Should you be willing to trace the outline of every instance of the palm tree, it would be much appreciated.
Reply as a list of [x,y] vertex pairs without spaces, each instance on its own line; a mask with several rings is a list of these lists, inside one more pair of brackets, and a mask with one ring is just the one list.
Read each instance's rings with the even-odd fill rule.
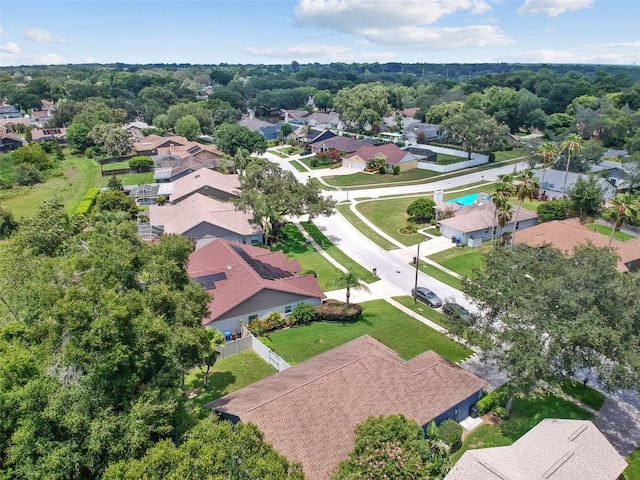
[[527,199],[532,200],[535,193],[538,188],[538,183],[536,178],[531,170],[527,168],[518,173],[514,178],[518,182],[515,187],[515,193],[518,199],[518,206],[515,218],[512,243],[512,248],[514,243],[521,206],[524,200]]
[[[493,203],[495,207],[494,217],[495,223],[494,228],[497,234],[498,218],[498,211],[502,208],[507,204],[509,204],[509,199],[513,194],[513,186],[510,182],[503,181],[499,181],[495,186],[495,191],[491,198]],[[494,233],[492,231],[491,244],[493,244],[494,237]],[[505,180],[508,178],[501,175],[500,180]],[[510,176],[507,177],[510,179]]]
[[251,160],[250,152],[246,149],[241,147],[237,151],[233,158],[234,162],[234,170],[239,176],[243,176],[244,172],[245,172],[247,167]]
[[635,222],[640,214],[640,203],[631,194],[617,194],[611,201],[612,205],[607,212],[610,217],[614,219],[614,224],[608,245],[610,249],[615,232],[619,228],[622,223],[635,223]]
[[204,389],[208,387],[208,382],[211,368],[213,367],[217,360],[219,353],[216,349],[225,344],[225,337],[218,329],[210,328],[204,330],[208,341],[208,349],[205,353],[203,361],[206,366],[206,371],[204,375],[203,382]]
[[570,164],[571,158],[574,157],[582,151],[582,140],[579,135],[574,133],[575,134],[569,134],[562,143],[560,150],[567,152],[567,162],[566,166],[564,182],[563,187],[563,197],[567,196],[566,195],[566,186]]
[[556,144],[552,142],[545,142],[539,147],[538,152],[542,156],[543,162],[543,169],[542,178],[540,183],[540,187],[544,189],[544,180],[547,168],[550,163],[558,154],[558,149]]
[[[498,237],[502,235],[502,231],[507,224],[512,220],[513,216],[513,211],[510,203],[507,200],[506,203],[499,208],[496,212],[496,215],[499,228]],[[515,231],[512,233],[515,234]]]
[[334,283],[337,288],[346,288],[346,308],[348,309],[350,306],[350,299],[351,289],[369,291],[368,287],[362,283],[362,280],[356,273],[349,271],[343,273]]

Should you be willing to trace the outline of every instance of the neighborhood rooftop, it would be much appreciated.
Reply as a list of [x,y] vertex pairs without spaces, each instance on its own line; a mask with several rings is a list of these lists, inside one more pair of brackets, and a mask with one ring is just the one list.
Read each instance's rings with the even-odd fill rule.
[[426,352],[408,361],[404,361],[391,349],[369,336],[365,335],[305,361],[291,368],[234,392],[213,402],[209,406],[227,418],[256,424],[274,447],[292,461],[301,461],[307,480],[326,480],[353,448],[355,438],[354,427],[372,415],[388,415],[401,413],[423,425],[455,407],[461,402],[476,394],[486,385],[486,381],[466,371],[431,351]]

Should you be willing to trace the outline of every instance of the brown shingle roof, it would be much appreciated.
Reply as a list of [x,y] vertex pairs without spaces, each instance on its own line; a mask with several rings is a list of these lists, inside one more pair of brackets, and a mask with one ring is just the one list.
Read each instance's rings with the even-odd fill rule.
[[403,150],[393,144],[385,144],[376,146],[366,145],[359,148],[352,156],[358,156],[366,162],[368,162],[381,153],[386,159],[387,164],[397,165],[406,157],[410,159],[416,158],[411,153]]
[[[607,247],[609,243],[608,236],[590,230],[583,225],[577,217],[565,220],[558,220],[542,223],[519,232],[515,239],[516,243],[523,243],[531,246],[538,247],[548,243],[568,254],[572,254],[577,245],[590,243],[597,247]],[[617,267],[619,271],[628,271],[626,264],[640,260],[640,238],[623,242],[613,240],[611,245],[620,258]]]
[[[441,224],[463,232],[474,232],[480,230],[493,228],[496,224],[495,215],[495,205],[491,199],[485,200],[488,194],[482,192],[478,194],[478,200],[471,205],[462,206],[455,211],[455,216],[445,219],[439,221]],[[537,214],[524,208],[520,208],[519,215],[517,206],[513,206],[513,217],[509,224],[537,218]],[[451,204],[439,204],[438,207],[441,210]],[[517,234],[520,235],[520,229]],[[523,232],[529,229],[524,229]]]
[[357,150],[361,147],[368,144],[364,142],[350,138],[341,136],[337,136],[320,141],[312,142],[313,147],[324,146],[328,148],[333,148],[337,150],[349,153],[358,151]]
[[592,422],[584,420],[545,419],[510,446],[470,450],[466,451],[444,480],[616,480],[628,464],[622,458]]
[[178,204],[161,206],[152,204],[149,208],[149,217],[151,225],[164,225],[164,233],[171,233],[182,234],[202,223],[207,223],[218,226],[232,232],[242,235],[250,235],[262,233],[262,229],[251,222],[252,214],[237,210],[231,202],[222,202],[202,194],[196,193]]
[[[273,252],[267,249],[261,248],[220,239],[216,239],[192,253],[189,258],[187,270],[191,277],[196,278],[223,272],[226,278],[216,282],[215,295],[209,306],[211,316],[201,322],[205,325],[220,317],[225,313],[265,289],[295,294],[305,297],[326,298],[313,274],[301,276],[296,275],[302,268],[296,259],[287,259],[282,252]],[[289,273],[288,277],[273,279],[266,279],[260,276],[234,248],[234,246],[243,250],[247,256],[266,265],[270,268]]]
[[240,185],[237,175],[223,174],[206,168],[202,168],[175,181],[175,188],[171,198],[173,202],[178,201],[204,187],[208,186],[214,189],[233,195],[237,195]]
[[208,405],[214,410],[238,417],[243,422],[256,424],[264,433],[267,440],[291,461],[301,461],[308,480],[327,480],[340,462],[346,458],[354,446],[356,426],[372,415],[387,415],[401,413],[423,425],[479,391],[486,385],[485,381],[430,351],[405,362],[392,350],[369,336],[365,335],[303,362],[283,372],[276,374],[219,399]]

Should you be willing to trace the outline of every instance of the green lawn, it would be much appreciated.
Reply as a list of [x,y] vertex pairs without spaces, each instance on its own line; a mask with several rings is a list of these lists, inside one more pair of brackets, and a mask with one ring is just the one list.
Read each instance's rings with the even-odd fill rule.
[[362,303],[363,311],[361,319],[353,323],[319,323],[272,332],[269,336],[275,351],[287,361],[298,363],[368,333],[398,353],[402,358],[407,360],[427,350],[432,350],[453,362],[458,362],[472,355],[472,351],[400,311],[384,300],[376,300]]
[[294,224],[288,224],[282,229],[283,241],[278,247],[288,258],[296,258],[304,270],[311,270],[317,274],[317,279],[320,286],[323,290],[335,290],[334,284],[340,276],[342,272],[334,266],[327,260],[311,245],[307,245],[303,235]]
[[[604,225],[596,224],[587,224],[585,225],[590,231],[595,231],[604,235],[609,238],[611,235],[612,228],[608,226]],[[614,239],[622,242],[630,240],[636,237],[632,236],[619,231],[616,231],[614,235]]]
[[432,255],[428,257],[432,260],[464,277],[469,277],[475,268],[482,268],[484,255],[492,246],[486,241],[481,247],[458,247],[445,250]]
[[[415,245],[429,238],[419,233],[409,234],[400,233],[400,229],[409,223],[409,217],[406,212],[407,207],[417,199],[412,197],[403,197],[405,198],[386,199],[362,202],[357,205],[358,211],[379,228],[387,234],[404,245],[408,246]],[[418,228],[425,228],[428,224],[418,224]]]
[[67,154],[58,167],[48,174],[48,178],[42,183],[33,186],[17,187],[6,190],[0,190],[0,201],[4,207],[11,211],[16,219],[34,214],[36,210],[47,198],[56,197],[64,204],[68,213],[73,214],[89,188],[97,186],[100,181],[99,165],[93,160],[82,157],[78,157]]
[[385,250],[390,250],[397,249],[398,247],[380,235],[363,222],[360,218],[351,211],[349,204],[342,204],[337,206],[337,210],[341,214],[358,230],[369,239]]
[[586,386],[580,381],[573,380],[564,382],[561,387],[565,393],[596,410],[601,410],[606,398],[604,394],[588,386]]
[[369,185],[375,185],[387,183],[412,182],[429,179],[440,174],[439,173],[427,170],[418,169],[414,169],[409,171],[401,173],[397,175],[389,174],[382,175],[378,174],[371,174],[360,172],[348,175],[330,176],[322,177],[330,185],[338,187],[355,187]]
[[369,283],[375,282],[379,279],[374,276],[370,270],[363,267],[345,254],[337,247],[320,231],[316,225],[311,222],[302,222],[301,224],[308,233],[319,246],[326,251],[329,255],[343,266],[349,271],[358,275],[364,282]]
[[498,425],[482,425],[470,433],[463,442],[462,446],[451,458],[454,464],[468,448],[480,448],[484,446],[509,446],[545,418],[578,419],[592,419],[591,413],[573,403],[550,394],[542,394],[525,398],[516,398],[514,401],[511,416],[508,420]]
[[518,156],[522,156],[522,152],[516,149],[512,149],[514,150],[507,151],[503,151],[495,152],[495,161],[498,162],[514,159],[518,157]]
[[[257,354],[252,349],[217,362],[211,370],[208,389],[203,390],[193,399],[194,403],[202,409],[201,413],[204,417],[210,413],[205,404],[262,379],[277,372]],[[187,391],[203,387],[204,369],[196,368],[188,373],[185,382]]]
[[439,165],[445,165],[466,161],[467,159],[466,157],[462,157],[445,154],[439,153],[437,155],[437,162],[435,162]]
[[311,160],[317,157],[312,155],[313,156],[308,156],[302,157],[298,160],[309,168],[308,169],[312,170],[327,169],[339,167],[341,165],[338,163],[327,162],[325,163],[319,162],[318,166],[313,167],[311,164]]
[[462,283],[460,279],[443,271],[436,267],[432,265],[426,263],[422,261],[419,266],[419,270],[434,278],[458,290],[462,290]]
[[122,169],[129,168],[129,161],[128,160],[124,161],[107,164],[102,165],[102,170],[105,171],[119,170]]
[[[149,184],[154,183],[153,177],[155,173],[151,172],[147,172],[145,173],[139,173],[131,174],[117,175],[117,177],[121,182],[123,186],[132,185]],[[101,181],[100,186],[107,186],[111,176],[104,176]]]
[[448,327],[447,316],[439,311],[428,306],[419,301],[414,304],[413,296],[405,295],[391,298],[405,307],[410,309],[420,315],[447,329]]
[[277,150],[273,149],[269,150],[269,154],[270,153],[281,158],[288,158],[288,155],[285,154]]
[[627,459],[628,465],[624,472],[625,477],[624,478],[628,480],[640,480],[640,447],[637,447],[631,454]]
[[298,160],[293,160],[289,162],[298,172],[306,172],[309,170],[303,166]]

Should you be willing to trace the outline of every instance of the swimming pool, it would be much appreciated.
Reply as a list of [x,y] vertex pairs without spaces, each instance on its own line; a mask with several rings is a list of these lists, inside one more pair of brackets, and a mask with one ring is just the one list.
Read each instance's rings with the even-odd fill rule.
[[[479,193],[474,193],[465,196],[446,201],[445,204],[453,203],[457,203],[461,205],[465,205],[466,206],[474,204],[478,198]],[[492,196],[488,195],[484,195],[481,200],[490,200]]]

